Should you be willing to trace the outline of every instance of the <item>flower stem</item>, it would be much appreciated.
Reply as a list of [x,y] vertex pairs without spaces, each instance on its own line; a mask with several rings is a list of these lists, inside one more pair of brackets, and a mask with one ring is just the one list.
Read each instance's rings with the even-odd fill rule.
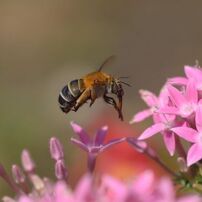
[[141,153],[143,153],[149,157],[149,158],[153,160],[158,164],[165,170],[170,174],[175,177],[178,177],[178,175],[164,164],[159,158],[154,150],[150,147],[144,142],[142,141],[138,141],[137,139],[130,137],[129,137],[126,139],[129,144],[133,146],[136,150],[137,151]]

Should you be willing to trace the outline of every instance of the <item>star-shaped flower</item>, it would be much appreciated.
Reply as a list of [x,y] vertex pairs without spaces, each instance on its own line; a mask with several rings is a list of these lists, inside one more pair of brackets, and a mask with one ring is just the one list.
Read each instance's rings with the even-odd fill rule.
[[202,105],[198,105],[198,107],[196,111],[195,120],[196,129],[195,129],[188,127],[177,127],[170,129],[174,132],[181,137],[189,142],[193,143],[193,144],[190,148],[187,155],[187,165],[190,166],[195,163],[202,159]]
[[108,148],[112,146],[121,142],[125,141],[126,138],[120,138],[114,139],[106,143],[104,143],[105,138],[108,131],[108,127],[106,126],[105,126],[98,130],[96,134],[94,139],[91,139],[90,137],[85,131],[82,127],[77,124],[73,122],[71,122],[71,125],[75,133],[78,135],[79,139],[73,138],[71,138],[71,142],[78,146],[83,150],[87,152],[88,156],[88,168],[90,172],[93,172],[94,168],[95,168],[96,158],[98,154],[104,151]]
[[188,118],[195,112],[198,102],[198,93],[194,82],[192,79],[188,81],[186,88],[184,92],[179,90],[171,85],[168,84],[167,87],[169,94],[170,100],[172,101],[172,105],[170,106],[166,106],[159,109],[158,112],[168,114],[175,114],[180,116],[183,118]]

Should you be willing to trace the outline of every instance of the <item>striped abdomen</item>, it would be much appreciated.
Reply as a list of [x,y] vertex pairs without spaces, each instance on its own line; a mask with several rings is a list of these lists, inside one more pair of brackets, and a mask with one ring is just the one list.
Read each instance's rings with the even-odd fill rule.
[[81,94],[82,93],[80,89],[80,84],[81,80],[79,79],[77,79],[70,82],[65,86],[64,86],[59,95],[58,100],[60,107],[63,112],[68,113],[75,104],[75,103],[77,99]]

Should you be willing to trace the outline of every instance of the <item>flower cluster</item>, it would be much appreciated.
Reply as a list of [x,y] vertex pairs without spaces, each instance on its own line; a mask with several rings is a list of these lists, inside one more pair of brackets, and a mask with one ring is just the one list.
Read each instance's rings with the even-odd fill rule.
[[[55,137],[52,137],[49,142],[51,158],[55,161],[55,175],[57,179],[55,183],[47,178],[42,178],[36,173],[35,164],[30,155],[29,150],[23,150],[21,158],[23,170],[17,164],[12,166],[13,179],[9,176],[2,165],[0,167],[0,175],[10,186],[16,193],[14,199],[6,196],[2,198],[4,202],[146,202],[150,201],[159,202],[200,202],[202,200],[199,196],[195,195],[184,196],[179,198],[176,197],[175,190],[171,180],[167,177],[157,180],[152,171],[149,170],[144,172],[127,183],[119,180],[107,175],[100,176],[100,180],[95,180],[94,175],[91,173],[94,166],[95,159],[93,160],[91,156],[89,161],[93,161],[88,164],[89,172],[83,176],[77,184],[74,190],[71,189],[68,183],[68,174],[64,159],[64,154],[63,147],[59,140]],[[96,135],[94,140],[90,140],[89,137],[82,127],[75,123],[71,123],[73,129],[79,137],[80,140],[72,139],[73,142],[88,153],[88,158],[93,154],[93,158],[97,156],[97,154],[110,146],[123,141],[123,139],[117,139],[105,144],[103,144],[107,131],[107,127],[101,128]],[[138,142],[132,138],[128,138],[127,141],[141,152],[147,153],[155,159],[156,157],[155,153],[147,147],[147,144],[143,142]]]
[[[131,123],[139,122],[151,116],[152,116],[154,124],[143,132],[138,139],[140,140],[144,140],[158,133],[162,135],[166,147],[171,156],[173,156],[176,149],[182,158],[186,158],[188,167],[199,162],[202,158],[202,70],[197,66],[193,67],[185,66],[184,69],[186,77],[176,77],[168,79],[168,80],[160,92],[159,96],[157,96],[151,92],[144,90],[140,90],[140,94],[142,98],[148,106],[148,109],[142,111],[136,114],[131,121]],[[181,143],[181,138],[191,144],[188,151],[185,151]]]

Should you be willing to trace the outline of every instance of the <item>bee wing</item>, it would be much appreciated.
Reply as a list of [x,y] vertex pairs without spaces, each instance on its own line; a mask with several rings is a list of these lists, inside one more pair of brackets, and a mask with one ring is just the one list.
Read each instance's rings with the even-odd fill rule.
[[97,71],[100,72],[102,70],[105,65],[112,61],[115,57],[115,55],[112,55],[106,59],[101,65]]

